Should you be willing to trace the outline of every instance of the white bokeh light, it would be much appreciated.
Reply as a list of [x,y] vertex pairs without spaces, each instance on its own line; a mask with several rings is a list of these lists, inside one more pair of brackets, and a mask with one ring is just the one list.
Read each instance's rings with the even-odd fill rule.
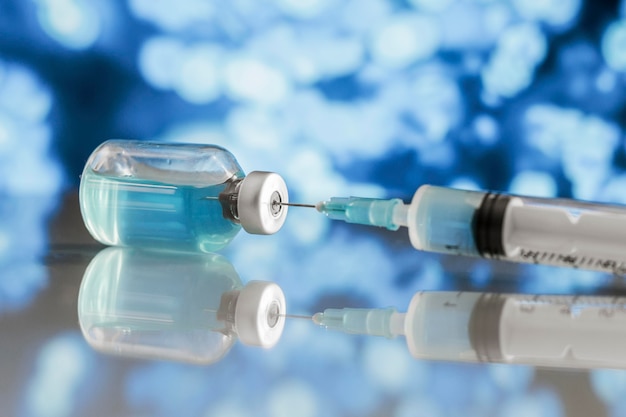
[[626,370],[608,369],[595,369],[590,372],[590,382],[593,390],[598,397],[602,401],[607,405],[611,405],[624,398],[626,391]]
[[535,367],[530,366],[503,364],[489,364],[487,367],[487,371],[489,375],[499,388],[507,392],[525,392],[532,382],[535,376]]
[[409,107],[410,114],[414,116],[427,138],[435,142],[442,141],[451,129],[455,127],[461,119],[464,110],[460,92],[455,80],[443,72],[434,70],[425,70],[417,73],[410,86],[411,103]]
[[609,25],[602,37],[601,50],[607,65],[611,68],[617,71],[626,71],[626,20],[619,20]]
[[426,15],[414,14],[415,15],[406,14],[392,17],[373,33],[371,43],[370,50],[373,60],[383,67],[403,68],[417,61],[426,59],[435,54],[439,47],[441,34],[436,20]]
[[220,97],[222,92],[222,71],[220,63],[223,59],[224,53],[221,48],[209,43],[198,43],[191,45],[185,45],[174,37],[164,36],[149,38],[141,47],[138,57],[138,66],[146,81],[154,87],[163,90],[173,90],[183,99],[193,104],[205,104],[214,101]]
[[465,190],[476,191],[482,190],[482,188],[474,179],[466,177],[456,177],[449,185],[449,187],[457,189]]
[[621,137],[621,130],[614,124],[593,115],[587,115],[578,110],[543,104],[538,104],[528,108],[524,117],[526,137],[529,144],[552,158],[560,158],[565,175],[572,183],[574,197],[593,201],[599,194],[603,184],[611,174],[610,167],[612,158]]
[[288,113],[298,124],[300,131],[300,136],[306,138],[327,150],[335,157],[342,161],[347,160],[350,155],[377,156],[381,155],[394,146],[392,139],[398,123],[392,108],[386,107],[384,102],[376,99],[360,102],[331,101],[326,99],[320,94],[314,91],[306,91],[295,96],[288,102],[289,108]]
[[626,175],[622,174],[612,176],[603,186],[600,191],[598,195],[598,201],[613,203],[619,204],[626,205],[626,193],[624,193],[626,185]]
[[61,189],[64,180],[61,166],[48,154],[51,143],[51,128],[47,120],[52,106],[52,96],[46,87],[31,70],[16,64],[5,64],[4,75],[0,80],[0,189],[12,195],[54,195]]
[[89,355],[84,342],[80,336],[72,334],[66,334],[54,338],[44,345],[37,358],[35,374],[27,389],[27,413],[35,417],[62,417],[72,414],[76,401],[77,392],[87,375]]
[[291,94],[291,83],[284,73],[275,67],[265,62],[249,56],[242,55],[233,57],[229,61],[224,68],[226,88],[226,93],[232,100],[254,103],[262,105],[272,105],[277,104],[285,100]]
[[431,12],[439,13],[444,11],[449,8],[451,4],[455,4],[456,0],[409,0],[409,3],[415,7],[416,9]]
[[498,141],[499,137],[499,126],[494,118],[488,115],[482,114],[478,114],[475,118],[472,124],[472,127],[474,131],[483,145],[492,145]]
[[185,56],[186,52],[184,45],[176,39],[171,37],[155,37],[146,41],[142,46],[139,52],[138,59],[139,68],[142,74],[151,85],[160,89],[171,89],[179,77],[181,66]]
[[441,417],[448,415],[440,403],[428,396],[424,396],[415,398],[411,395],[403,397],[403,398],[396,407],[393,417]]
[[302,19],[309,19],[318,17],[326,11],[332,8],[336,0],[275,0],[276,6],[284,13],[289,16]]
[[53,39],[68,48],[80,50],[90,47],[96,42],[102,29],[101,17],[93,2],[82,0],[33,0],[37,5],[39,22],[46,33]]
[[218,403],[213,405],[208,409],[204,415],[204,417],[252,417],[255,415],[249,411],[244,405],[241,399],[237,398],[230,399],[226,399],[222,400]]
[[222,55],[221,51],[215,47],[208,45],[201,45],[189,49],[186,54],[180,67],[180,72],[174,83],[174,88],[183,99],[195,104],[201,104],[210,102],[215,100],[221,95],[221,76],[219,66],[219,62]]
[[567,27],[573,24],[581,9],[582,0],[550,0],[536,1],[514,0],[511,2],[518,14],[525,20],[533,20],[545,23],[552,26],[561,27]]
[[529,24],[519,24],[508,28],[499,39],[495,50],[492,54],[488,63],[483,69],[481,76],[484,88],[488,94],[509,98],[514,96],[529,86],[533,79],[535,67],[544,59],[547,49],[547,43],[544,35],[537,26]]
[[131,12],[137,17],[151,22],[168,31],[180,31],[193,25],[205,25],[210,24],[215,14],[215,6],[212,2],[203,0],[129,0],[129,7]]
[[509,186],[509,192],[513,194],[540,197],[555,197],[557,193],[557,186],[555,180],[549,173],[537,171],[527,170],[516,174]]
[[450,6],[446,11],[438,16],[441,26],[442,50],[458,50],[467,52],[486,50],[493,45],[501,34],[510,23],[512,18],[511,13],[506,3],[483,4],[476,2],[459,1]]
[[268,399],[268,415],[271,417],[292,417],[295,409],[299,417],[314,417],[318,415],[318,406],[319,400],[317,390],[302,380],[293,379],[281,382],[275,386],[269,394]]
[[392,12],[392,6],[387,0],[348,0],[341,2],[343,6],[339,13],[340,23],[343,28],[358,35],[369,35],[373,29],[381,25],[388,20]]
[[387,392],[396,393],[403,391],[409,381],[411,371],[414,359],[410,356],[404,340],[388,340],[371,336],[364,342],[363,361],[363,366],[367,375],[372,381],[374,385],[378,386]]

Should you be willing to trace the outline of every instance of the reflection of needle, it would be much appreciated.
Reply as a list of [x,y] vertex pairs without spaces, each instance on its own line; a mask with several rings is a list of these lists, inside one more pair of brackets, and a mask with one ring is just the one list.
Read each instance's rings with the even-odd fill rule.
[[301,319],[312,320],[312,316],[306,315],[285,314],[284,314],[279,315],[286,318],[294,318]]
[[[311,320],[313,319],[313,317],[309,315],[305,315],[287,314],[282,314],[278,315],[281,317],[290,318],[300,319]],[[216,313],[219,311],[215,309],[203,309],[203,311],[208,312],[212,312]]]
[[[287,203],[278,201],[274,201],[270,204],[275,205],[288,206],[299,207],[312,208],[316,208],[317,206],[312,204],[292,203]],[[201,198],[203,199],[215,200],[219,200],[218,196],[205,196]]]

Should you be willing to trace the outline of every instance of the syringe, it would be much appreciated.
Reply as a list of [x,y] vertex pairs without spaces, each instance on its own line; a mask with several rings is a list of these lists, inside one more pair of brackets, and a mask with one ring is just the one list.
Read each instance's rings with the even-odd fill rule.
[[531,198],[503,194],[461,190],[425,185],[417,190],[410,204],[405,204],[399,199],[388,200],[354,197],[335,197],[311,206],[330,218],[347,222],[382,227],[395,231],[401,226],[407,227],[412,245],[419,250],[462,255],[477,256],[517,262],[525,262],[603,271],[621,274],[626,272],[626,206],[590,203],[564,199]]
[[594,296],[539,296],[487,293],[453,292],[417,292],[411,301],[407,313],[399,313],[394,308],[380,309],[327,309],[313,316],[313,321],[320,326],[349,333],[390,337],[404,335],[410,352],[417,359],[476,362],[515,363],[537,366],[580,368],[626,368],[626,298]]

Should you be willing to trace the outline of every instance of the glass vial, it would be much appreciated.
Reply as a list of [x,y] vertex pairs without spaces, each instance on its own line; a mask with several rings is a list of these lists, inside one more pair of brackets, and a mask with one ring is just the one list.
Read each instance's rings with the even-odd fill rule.
[[110,140],[100,145],[88,159],[81,178],[79,195],[81,211],[86,227],[95,239],[106,245],[138,246],[210,252],[220,249],[229,243],[241,228],[252,234],[273,234],[281,228],[287,213],[287,207],[277,203],[288,202],[288,192],[283,179],[276,173],[255,171],[246,176],[233,155],[225,149],[214,145],[154,143],[123,140]]
[[284,326],[285,300],[281,289],[273,282],[251,281],[244,286],[232,265],[222,256],[214,254],[154,251],[146,249],[117,247],[104,249],[92,261],[86,270],[78,295],[78,317],[82,332],[89,345],[101,352],[125,356],[153,359],[163,359],[200,364],[214,363],[223,357],[238,339],[246,345],[270,348],[279,340]]

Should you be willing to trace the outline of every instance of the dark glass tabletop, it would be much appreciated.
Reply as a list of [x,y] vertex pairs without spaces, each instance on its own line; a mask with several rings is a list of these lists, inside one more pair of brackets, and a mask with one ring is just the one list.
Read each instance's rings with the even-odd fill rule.
[[[263,349],[235,343],[220,361],[210,364],[186,364],[187,357],[139,358],[120,350],[96,351],[87,342],[80,330],[77,309],[79,288],[88,264],[105,248],[92,240],[83,226],[76,194],[70,193],[50,218],[48,248],[35,258],[15,256],[15,269],[4,270],[14,279],[13,286],[3,286],[4,301],[23,293],[22,305],[3,302],[1,356],[2,405],[7,412],[17,415],[262,415],[430,415],[592,415],[604,414],[609,400],[618,404],[623,371],[560,369],[515,365],[434,361],[412,358],[403,337],[393,338],[351,335],[320,328],[307,320],[287,318],[282,336],[275,348]],[[403,236],[387,241],[384,257],[368,246],[380,231],[353,227],[332,231],[330,249],[299,244],[283,246],[284,241],[276,236],[238,236],[224,255],[245,282],[252,279],[277,281],[285,293],[288,313],[309,314],[331,307],[395,307],[404,312],[413,294],[420,290],[501,291],[511,293],[519,290],[519,279],[531,279],[534,271],[544,279],[590,281],[585,272],[573,271],[563,275],[556,268],[525,266],[425,254],[414,251]],[[596,275],[592,294],[619,294],[624,288],[610,276]],[[418,280],[393,273],[394,258],[405,268],[420,271]],[[482,282],[473,277],[486,267],[491,275]],[[280,233],[289,234],[295,223],[288,223]],[[38,201],[25,199],[22,208]],[[124,279],[112,272],[111,281]],[[301,255],[298,251],[306,249],[311,255]],[[255,248],[242,253],[248,244]]]

